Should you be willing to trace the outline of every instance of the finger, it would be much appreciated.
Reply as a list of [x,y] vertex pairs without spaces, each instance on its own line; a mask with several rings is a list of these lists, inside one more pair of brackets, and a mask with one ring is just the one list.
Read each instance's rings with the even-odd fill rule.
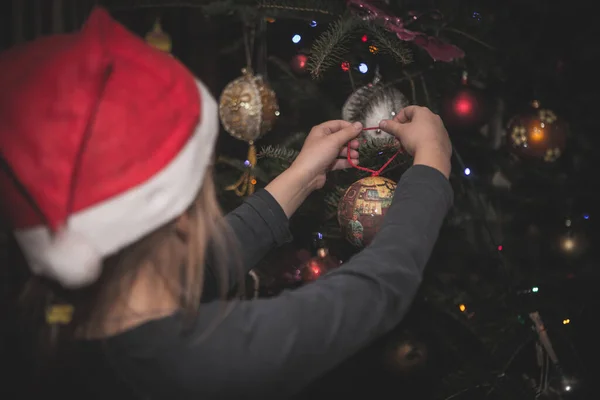
[[404,131],[407,126],[405,123],[400,123],[394,120],[384,120],[380,122],[380,128],[386,132],[393,135],[401,141]]
[[359,164],[359,160],[358,159],[354,160],[351,160],[353,165],[350,164],[347,159],[338,159],[332,164],[331,169],[332,170],[337,170],[346,169],[350,168]]
[[398,112],[394,118],[394,120],[400,123],[405,123],[410,122],[413,118],[419,106],[409,106],[402,109]]
[[[340,157],[347,157],[348,153],[348,150],[347,146],[344,146],[341,150],[339,154]],[[358,159],[359,155],[358,151],[356,150],[351,149],[350,152],[350,157],[353,159]]]
[[340,148],[356,138],[362,131],[362,124],[358,122],[355,122],[334,133],[330,135],[327,139],[333,141],[336,147]]
[[352,125],[353,124],[349,122],[344,120],[330,120],[332,121],[327,121],[317,126],[317,127],[321,131],[327,134],[330,134],[335,133]]
[[360,142],[357,140],[352,140],[350,143],[350,147],[353,149],[358,149],[360,145]]

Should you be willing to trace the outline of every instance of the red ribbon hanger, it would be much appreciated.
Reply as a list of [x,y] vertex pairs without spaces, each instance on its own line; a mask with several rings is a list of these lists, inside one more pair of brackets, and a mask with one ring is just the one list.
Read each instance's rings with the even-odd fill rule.
[[[372,177],[379,176],[383,172],[396,157],[400,153],[403,151],[401,146],[396,153],[378,170],[374,170],[356,165],[352,162],[350,153],[351,151],[351,142],[348,142],[347,147],[347,159],[350,165],[355,168],[359,170],[371,173]],[[378,127],[371,127],[367,128],[364,128],[363,131],[367,131],[381,129]]]

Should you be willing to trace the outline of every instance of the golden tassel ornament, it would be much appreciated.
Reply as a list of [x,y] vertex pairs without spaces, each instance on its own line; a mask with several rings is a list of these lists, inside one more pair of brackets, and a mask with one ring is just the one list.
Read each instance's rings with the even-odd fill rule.
[[257,157],[256,148],[253,141],[250,141],[248,153],[247,160],[249,164],[246,171],[242,175],[235,183],[226,187],[225,190],[230,191],[234,191],[236,195],[240,197],[247,196],[253,194],[255,190],[255,186],[257,182],[255,176],[253,172],[255,166],[257,162]]

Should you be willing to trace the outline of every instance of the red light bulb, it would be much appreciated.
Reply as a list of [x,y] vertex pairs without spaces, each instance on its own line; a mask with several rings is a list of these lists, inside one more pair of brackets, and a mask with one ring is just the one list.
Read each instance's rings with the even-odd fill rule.
[[462,93],[455,99],[454,104],[455,112],[460,116],[466,116],[470,115],[473,111],[474,107],[473,101],[474,99],[466,93]]

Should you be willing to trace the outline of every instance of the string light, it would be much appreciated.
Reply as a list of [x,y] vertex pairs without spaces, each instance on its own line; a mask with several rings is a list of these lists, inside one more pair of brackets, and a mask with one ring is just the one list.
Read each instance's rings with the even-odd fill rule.
[[358,67],[359,71],[364,74],[366,74],[368,72],[368,68],[367,64],[364,63],[360,63]]
[[534,293],[536,293],[540,290],[539,289],[538,287],[534,287],[530,290]]
[[590,217],[589,214],[583,214],[583,218],[586,220],[589,220]]
[[313,19],[310,23],[311,28],[312,27],[316,27],[317,26],[317,22],[314,20]]
[[299,34],[295,34],[292,38],[292,42],[296,44],[300,42],[302,38],[301,37]]
[[563,325],[566,325],[570,323],[570,319],[564,319],[563,321]]
[[502,245],[498,245],[497,249],[498,251],[502,251],[503,250],[503,246]]
[[373,54],[377,54],[379,51],[378,47],[374,45],[370,45],[369,47],[369,51]]
[[363,35],[361,39],[363,41],[361,42],[366,42],[368,41],[368,37],[367,35]]
[[346,72],[349,71],[350,67],[350,63],[347,61],[345,61],[341,63],[341,69]]
[[464,304],[460,304],[459,306],[459,310],[462,312],[465,312],[466,310],[466,306]]
[[567,237],[562,240],[561,245],[562,249],[567,252],[570,252],[574,250],[576,246],[576,243],[574,239],[570,237]]
[[464,171],[465,176],[469,176],[471,173],[471,172],[470,168],[465,168]]

